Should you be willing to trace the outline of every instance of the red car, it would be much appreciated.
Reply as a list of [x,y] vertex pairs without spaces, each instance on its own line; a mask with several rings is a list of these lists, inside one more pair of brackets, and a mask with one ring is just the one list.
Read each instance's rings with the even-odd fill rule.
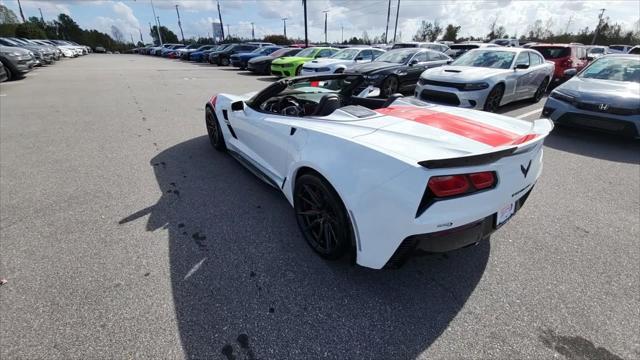
[[536,50],[541,53],[546,60],[554,62],[555,68],[552,84],[556,85],[568,79],[564,72],[569,69],[576,69],[578,72],[588,65],[587,50],[584,46],[571,44],[535,44],[529,48]]

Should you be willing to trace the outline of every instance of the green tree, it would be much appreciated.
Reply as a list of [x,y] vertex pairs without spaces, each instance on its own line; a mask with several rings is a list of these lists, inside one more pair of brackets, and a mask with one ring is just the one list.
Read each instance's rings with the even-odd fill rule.
[[444,34],[442,38],[443,41],[451,41],[456,42],[458,34],[461,28],[461,26],[455,26],[452,24],[448,24],[444,31]]
[[41,39],[46,37],[44,30],[35,24],[29,22],[24,23],[20,24],[16,27],[16,37],[21,37],[31,39]]
[[[163,43],[178,43],[178,39],[177,35],[170,30],[168,28],[164,26],[160,26],[160,31]],[[157,31],[157,27],[158,26],[154,25],[151,30],[150,35],[153,39],[154,43],[159,44],[160,44],[158,37]]]
[[433,42],[439,37],[443,30],[437,21],[433,23],[423,20],[420,27],[414,36],[412,41],[421,41],[419,42],[428,41]]
[[286,38],[282,35],[265,35],[263,39],[264,42],[269,42],[273,43],[277,45],[287,45],[291,44],[290,40]]
[[18,19],[14,12],[13,11],[2,4],[0,4],[0,24],[16,24],[18,23]]
[[76,42],[82,42],[84,36],[83,31],[80,27],[69,15],[63,14],[59,14],[57,23],[61,37],[67,40],[70,40]]

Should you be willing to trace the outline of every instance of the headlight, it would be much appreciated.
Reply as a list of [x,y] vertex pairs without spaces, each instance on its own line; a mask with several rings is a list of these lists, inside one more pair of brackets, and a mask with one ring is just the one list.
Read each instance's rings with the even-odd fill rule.
[[375,74],[371,75],[368,75],[367,78],[369,80],[375,80],[379,79],[384,75],[380,74]]
[[555,90],[551,92],[550,97],[565,102],[573,104],[575,101],[575,97],[564,93],[557,90]]
[[467,91],[479,90],[486,89],[489,87],[489,84],[485,82],[482,82],[478,83],[466,83],[462,89],[462,90]]

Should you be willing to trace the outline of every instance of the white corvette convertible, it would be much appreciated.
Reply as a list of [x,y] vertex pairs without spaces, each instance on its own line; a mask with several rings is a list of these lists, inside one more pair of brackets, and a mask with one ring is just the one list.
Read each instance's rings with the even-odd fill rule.
[[206,126],[212,146],[221,151],[227,151],[264,181],[281,191],[294,208],[298,224],[308,244],[323,258],[338,259],[350,251],[359,265],[377,269],[400,266],[415,251],[443,252],[475,244],[486,239],[516,213],[525,202],[542,170],[542,142],[554,126],[547,118],[531,122],[473,110],[433,105],[395,95],[386,100],[362,96],[370,87],[356,96],[355,89],[362,89],[366,80],[361,75],[335,74],[282,79],[259,92],[245,95],[217,94],[206,105]]

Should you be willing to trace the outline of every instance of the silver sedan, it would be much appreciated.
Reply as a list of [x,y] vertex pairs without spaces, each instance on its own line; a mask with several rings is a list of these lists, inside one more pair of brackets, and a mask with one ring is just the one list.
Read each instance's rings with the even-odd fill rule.
[[554,64],[546,62],[539,52],[529,49],[500,47],[496,48],[471,50],[454,61],[451,65],[427,70],[422,73],[415,91],[415,96],[424,101],[495,112],[500,106],[517,100],[530,99],[537,103],[544,94],[554,71]]

